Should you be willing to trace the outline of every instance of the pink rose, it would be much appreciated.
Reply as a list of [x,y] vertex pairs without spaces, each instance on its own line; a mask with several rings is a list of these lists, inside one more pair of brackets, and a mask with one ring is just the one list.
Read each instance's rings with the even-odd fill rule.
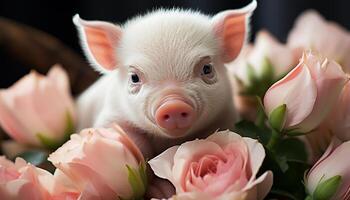
[[344,72],[338,64],[332,60],[324,59],[310,52],[305,54],[304,54],[298,65],[282,79],[271,86],[264,96],[264,104],[267,114],[270,115],[273,110],[285,103],[287,108],[286,119],[284,126],[285,129],[292,129],[296,131],[305,133],[310,131],[317,127],[327,115],[338,98],[343,87],[348,79]]
[[346,141],[350,140],[350,103],[349,105],[350,99],[350,82],[347,82],[343,88],[339,98],[333,107],[331,112],[323,121],[320,126],[305,137],[306,145],[309,151],[309,155],[311,155],[311,161],[317,161],[325,151],[329,145],[334,135],[335,136],[342,141]]
[[335,23],[327,21],[315,11],[309,10],[300,15],[296,21],[296,22],[288,37],[287,44],[292,48],[298,48],[306,50],[311,49],[315,51],[318,51],[323,54],[323,55],[340,63],[344,71],[348,73],[350,72],[350,58],[349,54],[350,50],[350,35],[349,31]]
[[335,106],[334,106],[333,110],[325,122],[327,126],[327,130],[331,132],[337,136],[340,139],[344,141],[350,140],[350,103],[349,105],[350,99],[350,82],[347,82],[343,89],[339,99]]
[[175,186],[177,195],[184,197],[182,199],[196,199],[200,196],[205,196],[209,199],[217,198],[220,199],[236,199],[239,197],[244,197],[244,199],[263,199],[269,191],[272,185],[272,172],[266,172],[256,179],[257,173],[265,157],[265,152],[263,146],[255,140],[241,136],[235,133],[228,131],[221,131],[213,134],[206,139],[190,141],[178,146],[171,147],[161,154],[149,161],[150,166],[157,176],[168,180]]
[[[335,139],[330,145],[327,150],[324,154],[309,171],[306,176],[305,184],[308,192],[311,196],[315,195],[315,191],[318,185],[330,178],[337,176],[341,176],[339,185],[334,193],[331,198],[327,198],[323,197],[323,199],[340,200],[346,200],[350,198],[350,162],[348,162],[349,158],[350,150],[350,142],[341,143],[339,140]],[[320,192],[324,192],[325,188],[324,190]]]
[[[144,165],[144,159],[140,151],[135,145],[119,127],[115,126],[113,128],[105,129],[86,129],[77,134],[71,135],[71,139],[49,156],[49,160],[67,177],[76,188],[84,194],[89,193],[102,199],[115,199],[120,196],[123,199],[137,198],[142,196],[145,191],[146,180],[145,175],[145,169],[140,167]],[[130,183],[130,175],[132,180]]]
[[[201,192],[188,192],[186,193],[181,193],[177,195],[175,195],[168,199],[169,200],[213,200],[213,197]],[[216,200],[243,200],[247,199],[247,197],[246,193],[236,193],[234,194],[224,194],[217,198],[214,199]],[[157,199],[153,199],[151,200],[155,200]]]
[[33,71],[21,79],[8,89],[4,89],[0,91],[0,123],[3,129],[14,139],[19,143],[37,146],[43,146],[53,148],[62,143],[66,136],[73,131],[75,119],[74,103],[69,91],[69,83],[67,75],[61,67],[56,65],[51,69],[46,77]]
[[347,82],[343,88],[339,98],[333,107],[330,113],[317,129],[312,132],[312,133],[307,135],[306,139],[307,143],[307,147],[311,150],[309,155],[312,155],[312,157],[317,159],[322,155],[329,145],[334,135],[339,139],[343,141],[347,141],[350,140],[350,104],[349,106],[350,98],[350,82]]
[[59,182],[54,179],[53,175],[46,171],[25,162],[23,159],[19,158],[16,159],[15,163],[12,162],[3,157],[0,157],[0,195],[1,199],[6,200],[55,200],[53,199],[62,200],[75,200],[79,198],[80,193],[74,190],[65,187]]

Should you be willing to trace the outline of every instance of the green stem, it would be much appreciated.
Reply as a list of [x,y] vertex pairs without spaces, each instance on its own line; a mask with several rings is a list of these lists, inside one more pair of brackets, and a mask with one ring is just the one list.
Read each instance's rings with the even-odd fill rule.
[[262,97],[256,96],[256,100],[258,108],[257,109],[257,116],[255,121],[255,125],[261,128],[265,128],[265,122],[267,118],[265,112],[264,108],[261,98]]
[[272,128],[272,133],[268,143],[266,146],[266,148],[270,150],[270,151],[274,151],[274,150],[276,146],[279,142],[281,138],[281,134],[275,130],[273,129]]
[[264,110],[259,107],[257,112],[257,116],[255,122],[255,123],[258,127],[263,128],[265,127],[265,122],[266,116]]

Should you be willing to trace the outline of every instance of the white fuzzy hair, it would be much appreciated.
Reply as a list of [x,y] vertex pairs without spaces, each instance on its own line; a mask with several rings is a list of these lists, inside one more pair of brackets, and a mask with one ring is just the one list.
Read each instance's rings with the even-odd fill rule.
[[[231,128],[234,123],[235,113],[233,106],[232,93],[230,83],[222,57],[222,41],[213,30],[214,23],[226,14],[224,12],[213,17],[192,10],[172,9],[160,9],[135,17],[119,27],[122,32],[119,43],[115,48],[115,55],[118,61],[117,70],[107,73],[96,83],[80,96],[78,103],[78,108],[80,120],[79,128],[84,128],[94,126],[104,126],[111,122],[123,123],[154,136],[167,136],[152,120],[152,109],[154,105],[165,93],[170,91],[175,83],[177,89],[180,89],[183,95],[192,101],[199,114],[198,119],[190,129],[186,135],[201,131],[213,131],[219,128]],[[195,75],[194,67],[202,57],[210,57],[217,74],[217,84],[208,85]],[[144,73],[146,82],[138,94],[128,94],[128,73],[131,65]],[[256,4],[254,0],[249,6],[237,11],[237,13],[255,9]],[[165,144],[170,145],[169,140]]]
[[[160,9],[147,14],[144,16],[139,16],[127,22],[123,27],[123,34],[120,45],[117,50],[119,58],[123,64],[130,65],[135,65],[141,68],[147,63],[147,70],[152,70],[157,72],[162,77],[152,77],[156,79],[177,77],[178,78],[188,78],[188,66],[201,57],[206,56],[213,56],[218,54],[219,48],[211,28],[210,19],[209,17],[200,13],[189,10],[174,9],[168,10]],[[138,59],[131,60],[130,54]]]

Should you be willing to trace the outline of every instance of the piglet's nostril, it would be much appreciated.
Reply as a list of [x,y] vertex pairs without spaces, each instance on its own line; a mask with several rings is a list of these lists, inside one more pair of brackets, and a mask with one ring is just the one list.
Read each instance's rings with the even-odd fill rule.
[[183,113],[182,111],[181,116],[185,118],[188,117],[188,113],[184,112]]
[[169,120],[170,116],[166,114],[167,115],[164,115],[163,119],[165,120]]

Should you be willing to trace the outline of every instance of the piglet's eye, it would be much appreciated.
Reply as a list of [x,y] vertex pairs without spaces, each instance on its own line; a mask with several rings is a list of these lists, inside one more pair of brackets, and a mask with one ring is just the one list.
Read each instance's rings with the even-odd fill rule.
[[134,83],[139,83],[140,81],[140,79],[138,75],[134,73],[132,73],[131,76],[131,82]]
[[208,75],[212,73],[213,69],[212,70],[212,65],[210,64],[205,64],[202,69],[202,70],[201,74],[204,75]]
[[200,74],[203,81],[208,84],[212,84],[216,82],[216,79],[215,70],[212,64],[208,63],[209,64],[203,64],[201,67],[201,69]]
[[145,77],[143,73],[141,71],[134,67],[130,66],[128,74],[128,88],[130,93],[132,94],[136,94],[141,90],[142,86],[145,82]]

